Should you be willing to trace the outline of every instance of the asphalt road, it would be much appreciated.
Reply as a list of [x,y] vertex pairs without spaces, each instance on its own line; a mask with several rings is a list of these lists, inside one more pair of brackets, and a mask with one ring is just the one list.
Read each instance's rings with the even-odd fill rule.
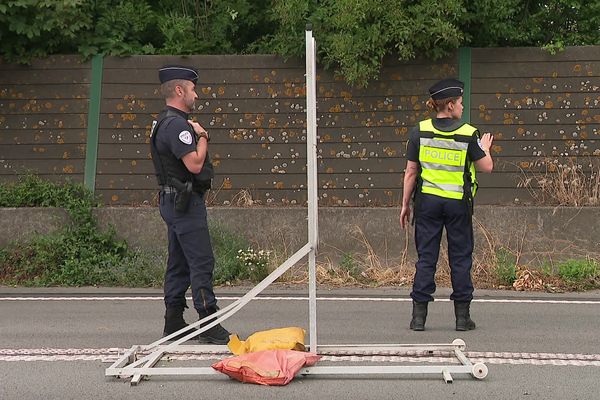
[[[319,376],[298,377],[285,387],[264,387],[232,381],[223,375],[168,377],[153,376],[133,388],[128,381],[104,376],[108,363],[92,353],[101,349],[126,349],[135,344],[148,344],[161,337],[163,309],[160,290],[94,288],[72,289],[29,289],[0,287],[0,399],[261,399],[393,399],[397,398],[416,399],[600,399],[600,292],[573,294],[529,294],[510,292],[478,291],[471,314],[479,327],[473,332],[454,332],[452,303],[447,301],[447,290],[441,290],[437,301],[431,305],[425,333],[408,330],[411,308],[406,289],[348,290],[318,290],[318,344],[379,343],[449,343],[457,337],[467,343],[466,353],[475,361],[480,356],[490,370],[488,376],[480,381],[466,375],[454,375],[454,384],[446,384],[439,375]],[[308,330],[308,304],[304,289],[276,286],[265,293],[266,298],[254,300],[223,325],[243,338],[259,330],[288,326],[301,326]],[[244,293],[244,289],[217,290],[223,306]],[[330,361],[328,365],[392,365],[384,356],[379,362]],[[215,360],[167,361],[163,365],[209,366]],[[401,365],[434,365],[426,362],[406,361]],[[193,321],[194,315],[188,310],[187,319]]]

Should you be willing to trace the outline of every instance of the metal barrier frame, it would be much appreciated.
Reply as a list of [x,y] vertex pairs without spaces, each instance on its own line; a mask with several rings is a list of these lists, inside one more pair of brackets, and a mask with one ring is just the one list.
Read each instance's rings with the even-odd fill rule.
[[[355,375],[374,374],[434,374],[441,375],[447,383],[452,382],[452,373],[470,374],[477,379],[483,379],[488,373],[487,367],[481,363],[474,364],[464,355],[465,343],[460,339],[456,339],[450,344],[408,344],[392,345],[388,344],[356,345],[318,345],[317,338],[316,295],[316,256],[318,237],[317,155],[316,80],[316,47],[311,27],[307,25],[306,34],[307,150],[308,210],[308,242],[262,281],[242,297],[213,314],[146,346],[134,345],[105,370],[105,376],[124,377],[131,377],[131,385],[137,385],[143,377],[153,375],[214,375],[220,373],[209,367],[154,367],[167,354],[184,352],[205,353],[216,352],[225,353],[229,352],[227,346],[201,345],[180,345],[232,316],[299,261],[308,255],[309,289],[309,349],[315,353],[321,349],[330,352],[348,352],[368,354],[415,351],[430,353],[434,351],[449,351],[454,353],[462,365],[412,366],[316,366],[304,368],[300,371],[300,375],[318,375],[351,374]],[[184,336],[167,344],[165,343],[180,335]]]

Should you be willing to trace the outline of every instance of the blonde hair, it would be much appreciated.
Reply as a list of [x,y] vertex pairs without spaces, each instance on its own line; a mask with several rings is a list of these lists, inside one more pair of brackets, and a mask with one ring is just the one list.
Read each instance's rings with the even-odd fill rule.
[[452,102],[453,103],[457,101],[460,97],[452,97],[448,98],[437,100],[430,98],[427,100],[426,104],[428,108],[435,111],[436,112],[444,111],[447,109],[447,105]]

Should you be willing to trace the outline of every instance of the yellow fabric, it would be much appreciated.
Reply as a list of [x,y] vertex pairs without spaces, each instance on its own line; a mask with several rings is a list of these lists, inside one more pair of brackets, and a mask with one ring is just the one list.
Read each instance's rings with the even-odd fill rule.
[[425,162],[429,162],[442,164],[454,166],[464,166],[466,157],[466,151],[457,150],[451,149],[445,149],[426,146],[421,146],[419,160]]
[[[457,167],[464,166],[467,161],[467,146],[460,150],[458,148],[463,146],[457,144],[457,148],[453,150],[452,145],[446,145],[450,148],[440,148],[420,145],[419,157],[419,161],[433,164],[455,166]],[[426,168],[422,164],[421,175],[421,179],[437,184],[446,184],[460,186],[464,186],[464,171],[454,171],[438,170]],[[419,126],[420,131],[425,132],[432,132],[441,136],[448,136],[457,135],[469,137],[473,135],[476,130],[476,128],[468,124],[464,124],[454,131],[448,132],[439,130],[434,127],[431,119],[420,121]],[[423,186],[421,190],[424,193],[433,194],[441,197],[457,199],[463,198],[462,189],[458,191],[432,187]],[[471,196],[475,196],[477,189],[476,171],[473,163],[469,162],[468,168],[471,176]],[[444,141],[453,142],[453,139],[437,138],[432,141]]]
[[298,327],[288,327],[256,332],[250,336],[244,341],[240,340],[237,335],[232,335],[227,345],[234,355],[240,355],[265,350],[272,350],[277,349],[290,350],[305,351],[304,340],[305,330]]

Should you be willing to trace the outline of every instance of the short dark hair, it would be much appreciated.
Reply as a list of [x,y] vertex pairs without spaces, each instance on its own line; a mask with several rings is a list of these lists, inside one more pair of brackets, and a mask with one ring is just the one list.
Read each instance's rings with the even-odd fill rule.
[[172,79],[161,84],[160,89],[161,94],[166,100],[175,96],[175,90],[177,86],[179,86],[183,87],[185,84],[186,80],[180,79]]

